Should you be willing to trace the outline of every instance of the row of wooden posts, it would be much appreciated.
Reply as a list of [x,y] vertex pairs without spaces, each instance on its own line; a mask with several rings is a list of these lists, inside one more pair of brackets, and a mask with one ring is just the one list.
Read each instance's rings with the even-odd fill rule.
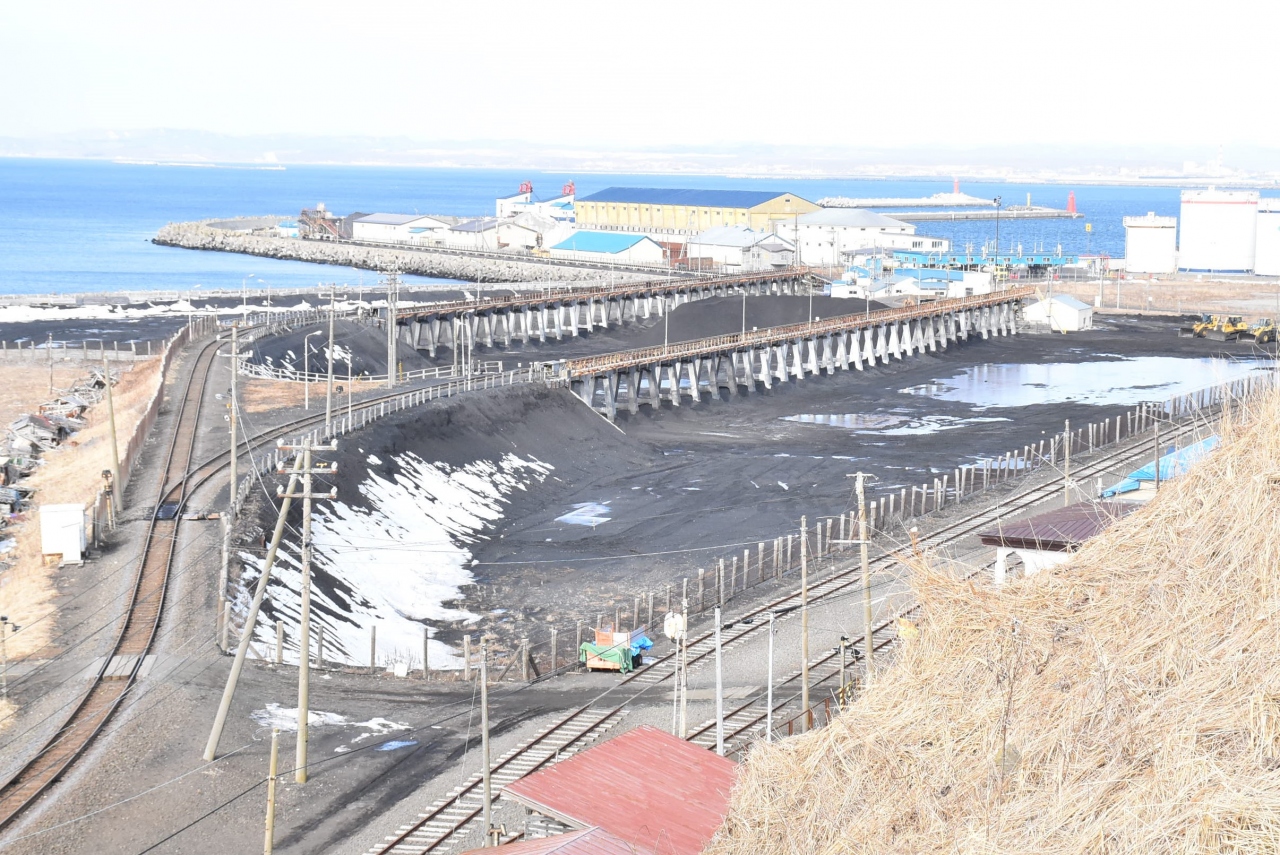
[[[1062,433],[974,465],[959,467],[929,483],[870,499],[867,511],[868,531],[871,535],[919,516],[941,510],[975,492],[991,488],[1047,465],[1060,466],[1073,455],[1107,446],[1152,430],[1155,426],[1218,404],[1226,397],[1251,395],[1260,381],[1272,385],[1270,376],[1262,380],[1249,378],[1161,403],[1145,403],[1113,417],[1072,429],[1068,422]],[[635,595],[629,604],[615,603],[612,614],[603,611],[596,616],[595,627],[622,630],[656,626],[664,612],[677,611],[687,602],[690,613],[701,615],[717,606],[724,607],[737,595],[770,581],[777,581],[800,568],[799,538],[810,537],[810,561],[850,549],[857,536],[857,509],[844,513],[819,517],[811,528],[747,545],[672,585]],[[581,642],[595,638],[584,621],[576,622],[572,648],[562,649],[561,631],[554,628],[539,642],[524,636],[507,655],[489,644],[491,681],[517,678],[525,682],[577,666]],[[474,658],[475,643],[469,634],[462,637],[462,668],[432,669],[428,651],[428,634],[424,627],[422,657],[425,668],[412,668],[426,678],[471,679],[478,670]],[[371,627],[368,668],[379,667],[376,627]],[[274,662],[282,661],[284,646],[283,624],[278,623]],[[326,645],[322,628],[318,632],[318,660],[324,664]],[[407,656],[402,650],[382,660],[384,665]]]
[[[1275,384],[1272,375],[1253,375],[1166,401],[1143,403],[1115,416],[1073,428],[1068,421],[1060,433],[973,465],[958,467],[926,484],[868,499],[867,519],[869,536],[896,526],[908,527],[908,520],[945,509],[971,494],[997,487],[1020,475],[1064,465],[1071,455],[1092,452],[1153,430],[1156,426],[1185,418],[1231,398],[1244,398]],[[821,516],[809,530],[740,546],[741,550],[715,560],[712,565],[663,588],[635,595],[630,604],[616,603],[613,612],[597,614],[595,627],[611,626],[621,630],[656,626],[655,619],[688,603],[689,613],[701,615],[770,580],[779,580],[800,568],[799,537],[810,536],[811,561],[850,549],[857,536],[857,509],[845,513]],[[575,666],[586,626],[581,620],[576,625],[574,647],[561,651],[559,631],[552,629],[545,640],[531,644],[527,637],[521,641],[505,670],[498,671],[499,679],[517,670],[524,680]],[[467,667],[473,645],[464,637],[464,678],[469,680],[474,668]]]

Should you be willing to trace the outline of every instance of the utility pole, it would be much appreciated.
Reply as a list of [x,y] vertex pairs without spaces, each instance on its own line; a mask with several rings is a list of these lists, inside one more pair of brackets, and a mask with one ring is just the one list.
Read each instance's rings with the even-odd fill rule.
[[714,631],[715,645],[715,697],[716,719],[716,753],[720,756],[724,756],[724,717],[723,694],[722,651],[721,622],[721,608],[717,605],[714,612],[715,627]]
[[106,393],[112,461],[111,479],[113,518],[118,521],[122,506],[120,488],[120,474],[119,455],[113,397],[111,372],[108,365],[104,348],[102,352],[105,388]]
[[238,324],[232,324],[232,330],[230,362],[231,384],[231,398],[229,410],[230,436],[230,455],[229,516],[233,524],[236,511],[236,495],[238,487],[237,420],[238,362],[240,356],[238,348]]
[[1064,422],[1064,507],[1069,506],[1071,493],[1070,478],[1071,431],[1069,419]]
[[239,677],[252,637],[253,630],[267,587],[270,575],[292,501],[290,497],[301,472],[303,461],[299,457],[295,462],[269,547],[264,561],[264,565],[245,624],[242,630],[236,654],[203,756],[206,761],[213,761]]
[[301,558],[301,592],[298,691],[298,723],[295,762],[295,781],[300,784],[307,782],[307,751],[309,735],[309,678],[311,649],[310,640],[311,597],[311,556],[312,552],[311,521],[312,499],[336,498],[336,487],[323,494],[315,494],[312,490],[312,476],[317,475],[333,475],[336,471],[336,463],[322,468],[313,468],[312,452],[316,450],[335,451],[337,442],[316,448],[309,443],[300,447],[285,447],[302,453],[302,468],[303,492],[295,494],[291,492],[285,497],[303,499]]
[[5,616],[0,616],[0,698],[7,698],[7,652],[6,645],[7,635],[10,627],[15,634],[22,628],[17,624],[11,621],[6,614]]
[[387,315],[386,319],[387,329],[387,389],[393,389],[396,384],[396,329],[398,294],[398,276],[395,270],[387,272]]
[[768,641],[767,666],[768,673],[767,682],[766,727],[766,742],[772,742],[773,726],[773,707],[774,659],[773,655],[774,651],[775,617],[775,612],[771,610],[769,614]]
[[278,774],[278,752],[279,732],[278,728],[273,728],[270,751],[266,822],[264,848],[264,855],[272,855],[274,842],[274,828],[276,789]]
[[688,602],[686,598],[682,602],[683,630],[680,642],[680,736],[683,740],[688,738],[687,715],[687,700],[688,690],[687,667],[687,628]]
[[1157,493],[1160,488],[1160,467],[1161,453],[1159,435],[1159,421],[1153,418],[1154,444],[1155,457],[1154,468],[1154,488]]
[[51,396],[54,389],[54,370],[53,359],[52,336],[52,331],[47,336],[47,344],[49,383],[49,392]]
[[859,536],[861,569],[863,588],[863,613],[867,677],[869,678],[873,660],[874,645],[873,640],[873,625],[871,579],[868,552],[867,510],[865,494],[865,473],[860,472],[855,474],[859,519]]
[[325,428],[327,433],[331,430],[332,416],[332,405],[334,382],[334,342],[335,302],[336,288],[331,286],[330,295],[327,364],[328,364],[326,394],[326,405]]
[[482,635],[480,647],[481,656],[480,669],[481,716],[482,738],[482,772],[484,841],[483,848],[489,848],[490,844],[492,824],[492,796],[490,736],[487,682],[487,654],[486,643]]
[[808,583],[807,536],[807,517],[801,517],[800,545],[801,579],[802,681],[802,708],[807,731],[808,714],[810,701],[809,658]]

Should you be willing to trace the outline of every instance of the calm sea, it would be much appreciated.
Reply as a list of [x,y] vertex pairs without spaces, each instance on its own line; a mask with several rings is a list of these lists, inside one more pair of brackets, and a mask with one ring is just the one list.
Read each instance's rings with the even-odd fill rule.
[[[259,288],[309,288],[321,282],[357,283],[363,275],[350,269],[153,246],[148,240],[167,222],[244,215],[291,215],[323,201],[330,210],[475,215],[492,214],[495,197],[515,192],[522,181],[533,180],[537,197],[555,196],[564,182],[575,179],[580,196],[610,186],[636,186],[765,189],[793,192],[813,200],[826,196],[919,197],[952,190],[950,181],[859,181],[824,179],[755,179],[689,175],[557,174],[527,171],[317,166],[290,166],[283,171],[122,164],[91,161],[0,159],[0,293],[67,293],[204,288],[239,289],[246,277]],[[1001,244],[1061,246],[1068,253],[1102,252],[1123,255],[1122,216],[1146,214],[1177,215],[1179,190],[1167,188],[965,183],[961,191],[980,197],[1002,196],[1004,204],[1023,204],[1029,192],[1033,203],[1065,208],[1068,192],[1074,189],[1082,220],[1001,221]],[[994,236],[993,222],[920,223],[919,231],[978,246]]]

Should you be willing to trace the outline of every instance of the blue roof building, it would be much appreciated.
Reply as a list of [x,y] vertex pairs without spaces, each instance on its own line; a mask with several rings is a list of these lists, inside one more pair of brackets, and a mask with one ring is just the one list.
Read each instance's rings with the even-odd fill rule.
[[552,257],[586,261],[598,261],[606,263],[647,264],[657,265],[664,263],[665,253],[661,245],[646,235],[612,232],[578,231],[566,239],[552,246],[549,251]]

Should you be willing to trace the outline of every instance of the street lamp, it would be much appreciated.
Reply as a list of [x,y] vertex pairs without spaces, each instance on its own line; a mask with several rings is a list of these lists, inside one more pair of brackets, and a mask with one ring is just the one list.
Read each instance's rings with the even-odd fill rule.
[[247,280],[254,277],[256,275],[251,273],[242,278],[242,309],[247,308]]
[[20,630],[20,626],[13,622],[6,616],[0,615],[0,698],[7,698],[7,653],[5,645],[7,634],[10,628],[15,634]]
[[995,227],[995,253],[998,260],[999,253],[999,237],[1000,215],[1000,210],[1002,203],[1002,196],[997,196],[993,199],[993,203],[996,209]]
[[310,384],[309,361],[309,338],[315,335],[323,334],[325,330],[317,330],[304,336],[304,410],[309,410],[309,388]]

